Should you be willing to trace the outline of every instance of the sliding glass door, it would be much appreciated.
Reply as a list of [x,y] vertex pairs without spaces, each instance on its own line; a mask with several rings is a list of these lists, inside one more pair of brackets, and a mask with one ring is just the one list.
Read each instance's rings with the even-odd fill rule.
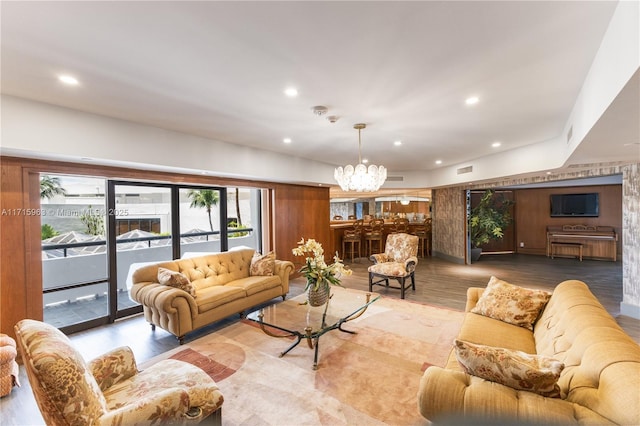
[[69,332],[108,323],[109,314],[109,267],[106,235],[107,207],[105,193],[106,179],[86,177],[40,174],[42,256],[44,321]]
[[117,318],[141,311],[138,304],[128,297],[132,274],[135,269],[146,264],[174,259],[173,244],[172,188],[170,185],[113,181],[109,181],[108,205],[109,239],[115,243],[109,245],[110,261],[110,273],[112,284],[113,299],[112,312]]
[[44,320],[68,333],[112,322],[119,318],[140,312],[142,307],[128,296],[134,270],[146,264],[248,246],[261,251],[261,190],[256,188],[175,185],[171,184],[108,180],[98,178],[42,174],[41,181],[42,214],[43,295],[45,305]]

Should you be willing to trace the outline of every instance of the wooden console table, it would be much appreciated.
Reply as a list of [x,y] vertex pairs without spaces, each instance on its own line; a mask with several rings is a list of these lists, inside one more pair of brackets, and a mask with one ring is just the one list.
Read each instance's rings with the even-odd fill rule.
[[567,225],[561,226],[549,226],[547,229],[547,257],[562,256],[576,256],[575,248],[578,248],[580,261],[584,257],[616,261],[617,255],[617,243],[618,237],[613,226]]

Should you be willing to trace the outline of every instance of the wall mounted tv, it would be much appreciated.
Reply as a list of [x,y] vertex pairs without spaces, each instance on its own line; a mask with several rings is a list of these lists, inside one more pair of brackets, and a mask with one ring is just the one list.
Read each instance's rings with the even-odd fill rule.
[[551,217],[599,217],[599,193],[583,193],[581,194],[553,194],[550,196],[551,206]]

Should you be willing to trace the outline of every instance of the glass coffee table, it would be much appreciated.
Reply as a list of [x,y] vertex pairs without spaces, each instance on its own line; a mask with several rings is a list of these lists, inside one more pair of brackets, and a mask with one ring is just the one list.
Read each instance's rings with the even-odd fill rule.
[[380,298],[380,294],[345,289],[338,287],[332,287],[331,296],[327,304],[317,307],[312,307],[303,301],[307,298],[302,296],[266,307],[248,314],[247,319],[257,322],[264,333],[273,337],[283,338],[295,337],[296,341],[278,356],[283,357],[303,340],[306,340],[309,348],[314,350],[314,357],[313,370],[317,369],[318,363],[318,347],[320,337],[331,330],[337,330],[347,333],[356,334],[356,332],[342,328],[344,324],[361,316],[371,304]]

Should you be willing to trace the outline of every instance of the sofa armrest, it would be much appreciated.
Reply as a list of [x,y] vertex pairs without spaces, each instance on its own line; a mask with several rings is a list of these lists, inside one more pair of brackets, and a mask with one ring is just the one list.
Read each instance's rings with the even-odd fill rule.
[[130,292],[131,298],[144,306],[156,309],[159,312],[169,315],[177,314],[182,315],[187,314],[193,321],[198,313],[198,308],[195,299],[188,293],[183,290],[176,288],[151,282],[140,282],[132,285]]
[[418,264],[418,258],[415,256],[413,256],[404,261],[405,270],[409,273],[414,272],[416,268],[417,262]]
[[293,272],[295,267],[293,263],[289,261],[279,260],[275,259],[275,264],[274,273],[280,277],[284,292],[284,294],[287,294],[289,290],[289,277]]
[[129,347],[119,347],[97,357],[92,360],[88,363],[88,367],[96,380],[101,390],[104,391],[114,385],[135,375],[138,371],[134,355],[132,351]]
[[482,424],[489,422],[500,424],[574,424],[583,423],[587,419],[594,424],[606,424],[611,422],[586,408],[560,398],[549,398],[530,392],[516,390],[506,386],[469,375],[460,371],[448,370],[433,366],[427,369],[421,378],[418,395],[418,407],[421,414],[430,421],[445,424],[472,424],[476,421]]
[[475,287],[469,287],[467,290],[467,299],[466,303],[465,312],[469,312],[477,303],[479,299],[484,292],[485,288]]

